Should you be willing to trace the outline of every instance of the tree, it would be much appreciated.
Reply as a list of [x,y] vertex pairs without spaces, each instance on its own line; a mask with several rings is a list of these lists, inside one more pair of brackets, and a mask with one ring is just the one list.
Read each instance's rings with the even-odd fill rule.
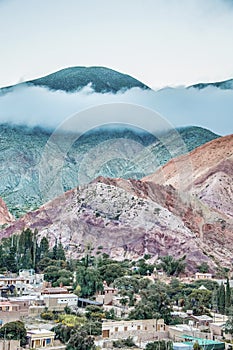
[[57,247],[57,252],[56,254],[57,260],[61,260],[65,261],[66,259],[64,250],[63,246],[61,242],[60,241]]
[[160,265],[164,272],[166,272],[168,276],[177,276],[182,272],[184,272],[185,268],[185,264],[184,259],[185,261],[186,256],[184,256],[181,258],[177,260],[173,258],[174,257],[168,255],[161,258],[161,262]]
[[194,345],[193,346],[193,350],[202,350],[202,348],[198,342],[199,341],[195,341]]
[[112,263],[110,264],[104,265],[102,266],[98,269],[102,279],[106,281],[108,285],[114,282],[115,279],[124,276],[126,273],[126,269],[122,267],[121,267],[119,263]]
[[170,311],[170,300],[167,293],[167,286],[161,283],[158,283],[151,285],[146,289],[142,290],[140,294],[141,300],[130,313],[129,316],[130,319],[142,319],[163,318],[164,320],[168,325],[171,320]]
[[225,310],[227,315],[229,313],[229,309],[231,305],[231,291],[230,287],[229,278],[227,278],[226,288],[225,297]]
[[233,335],[233,308],[231,307],[228,311],[228,319],[225,324],[224,329],[225,333],[227,334],[231,334],[232,337]]
[[49,266],[44,269],[44,277],[46,281],[52,282],[52,285],[55,286],[55,287],[61,285],[59,284],[66,285],[70,285],[72,282],[72,276],[73,276],[72,272],[68,271],[65,269],[60,269],[60,267],[58,266]]
[[128,348],[133,347],[135,348],[136,346],[132,338],[129,337],[125,339],[121,339],[114,341],[113,342],[113,348]]
[[40,259],[42,259],[46,257],[48,257],[49,253],[49,242],[47,238],[45,237],[44,236],[41,240],[40,245]]
[[0,329],[0,338],[3,339],[5,338],[11,340],[11,339],[16,340],[20,340],[20,344],[21,346],[26,345],[26,329],[23,322],[21,321],[13,321],[15,322],[10,322],[3,325]]
[[2,245],[0,245],[0,269],[5,269],[6,265],[6,261],[5,263],[6,257],[5,250],[4,250]]
[[209,271],[209,265],[205,262],[204,262],[198,266],[197,269],[200,273],[208,273]]
[[152,342],[151,342],[147,344],[145,349],[148,350],[171,350],[173,349],[173,345],[172,341],[158,340],[160,341]]
[[198,307],[204,307],[208,308],[211,303],[212,299],[212,292],[208,290],[194,289],[190,295],[189,294],[189,299],[191,303],[192,301],[194,305]]
[[58,249],[57,244],[57,238],[53,247],[51,258],[54,260],[57,260],[57,247]]
[[88,334],[85,330],[79,330],[78,332],[76,331],[71,332],[71,336],[67,344],[66,349],[69,350],[92,350],[96,349],[94,342],[94,338]]
[[10,246],[9,254],[6,258],[6,265],[8,269],[9,270],[14,273],[16,273],[18,269],[17,269],[15,249],[13,245],[11,248]]
[[138,270],[137,271],[140,275],[145,276],[152,273],[154,270],[154,265],[148,264],[146,263],[145,259],[140,259],[137,263]]
[[99,291],[103,290],[103,282],[97,269],[90,267],[87,268],[83,266],[80,266],[77,270],[77,284],[81,287],[81,291],[80,295],[83,297],[88,297],[95,294],[98,290]]
[[220,313],[223,314],[225,313],[225,288],[223,283],[222,282],[219,288],[218,297],[218,308]]

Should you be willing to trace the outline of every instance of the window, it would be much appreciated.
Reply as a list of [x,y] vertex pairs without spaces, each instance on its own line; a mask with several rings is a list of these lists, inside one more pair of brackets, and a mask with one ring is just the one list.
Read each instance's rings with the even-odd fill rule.
[[115,327],[115,332],[118,332],[118,327]]
[[137,328],[137,330],[140,330],[140,325],[138,325]]
[[124,331],[127,331],[127,326],[125,326],[124,329]]

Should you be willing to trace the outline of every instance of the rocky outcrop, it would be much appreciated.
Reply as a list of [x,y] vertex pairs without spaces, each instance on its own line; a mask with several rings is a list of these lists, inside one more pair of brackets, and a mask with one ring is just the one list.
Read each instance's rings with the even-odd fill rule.
[[233,193],[233,135],[223,137],[219,138],[197,148],[188,154],[172,160],[162,167],[155,173],[144,178],[143,181],[150,181],[159,184],[171,185],[182,193],[187,192],[197,197],[207,206],[218,211],[231,218],[233,218],[233,207],[232,203]]
[[[61,236],[62,242],[66,249],[68,256],[77,256],[83,252],[87,243],[91,243],[95,253],[101,245],[104,252],[117,259],[129,258],[134,259],[141,257],[146,253],[150,254],[156,259],[162,256],[170,254],[177,258],[186,255],[187,271],[193,272],[201,262],[208,262],[212,269],[216,268],[218,264],[230,265],[230,254],[222,243],[216,243],[219,249],[217,254],[212,252],[212,248],[209,244],[209,237],[212,237],[215,226],[205,227],[206,233],[203,239],[199,233],[199,222],[201,218],[194,214],[191,205],[187,208],[175,189],[170,186],[162,186],[135,180],[109,179],[99,178],[95,182],[83,187],[69,191],[54,200],[49,202],[36,211],[29,213],[1,232],[1,237],[7,237],[28,227],[32,229],[37,228],[40,237],[49,236],[52,241]],[[178,212],[184,214],[178,216]],[[224,227],[225,233],[228,228]]]
[[3,225],[8,224],[14,221],[14,218],[13,217],[8,210],[8,209],[5,203],[2,199],[1,197],[0,199],[0,225]]
[[[148,252],[155,259],[168,254],[178,258],[186,255],[187,272],[193,272],[201,262],[207,262],[212,270],[222,267],[232,268],[233,223],[232,218],[232,136],[218,139],[199,148],[188,155],[180,157],[170,162],[156,173],[142,180],[127,180],[119,178],[112,179],[103,177],[99,177],[90,184],[68,191],[63,195],[45,204],[37,210],[30,212],[4,229],[0,231],[1,237],[8,237],[28,227],[32,229],[38,228],[39,237],[48,236],[54,241],[60,237],[66,249],[68,257],[81,255],[85,250],[86,243],[91,243],[95,254],[102,245],[104,251],[116,259],[136,259]],[[178,168],[182,173],[182,191],[180,186]],[[192,172],[191,177],[187,163],[191,164]],[[162,170],[163,178],[159,176]],[[179,168],[175,167],[177,162]]]
[[[174,155],[180,155],[218,136],[210,131],[202,128],[194,127],[188,127],[164,134],[161,140],[155,140],[155,136],[143,133],[131,128],[101,129],[93,130],[81,136],[77,134],[77,139],[74,143],[74,135],[65,134],[55,137],[55,146],[51,140],[52,132],[39,127],[33,128],[8,124],[0,124],[0,174],[1,178],[0,187],[0,195],[4,200],[13,215],[18,217],[41,206],[44,202],[44,198],[41,192],[40,174],[45,172],[45,180],[49,182],[46,166],[43,162],[43,158],[46,154],[49,159],[46,163],[52,162],[53,166],[57,164],[55,160],[59,154],[62,159],[62,189],[56,196],[81,184],[77,176],[80,172],[84,172],[85,183],[90,181],[99,175],[111,177],[140,178],[156,170],[158,166],[166,163],[172,156],[165,147],[169,143]],[[139,154],[135,148],[129,152],[134,155],[135,159],[123,160],[113,156],[109,150],[109,145],[114,148],[111,140],[116,142],[117,153],[128,154],[128,146],[133,147],[140,145],[140,150]],[[110,153],[110,160],[101,168],[98,160],[102,157],[104,144],[107,158]],[[46,200],[51,200],[55,197],[46,191]],[[98,145],[102,146],[98,157],[97,153]],[[87,162],[82,163],[86,156],[90,157]],[[80,170],[80,164],[86,164],[86,166]],[[129,142],[123,143],[118,139],[124,139]],[[56,176],[60,177],[60,168]],[[54,174],[52,169],[52,180],[54,179]],[[180,143],[184,146],[178,147]]]

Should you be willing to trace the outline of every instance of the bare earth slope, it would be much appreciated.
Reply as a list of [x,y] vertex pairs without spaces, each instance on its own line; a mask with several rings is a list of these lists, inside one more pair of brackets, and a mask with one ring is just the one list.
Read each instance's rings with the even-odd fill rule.
[[196,196],[205,204],[210,207],[219,211],[229,217],[233,219],[233,135],[229,135],[209,142],[204,145],[197,148],[188,154],[175,159],[169,162],[158,170],[157,172],[144,178],[143,181],[151,181],[160,184],[169,184],[182,191],[182,192],[187,191]]
[[[192,273],[200,263],[206,261],[213,271],[219,267],[232,267],[233,224],[232,215],[232,163],[233,137],[229,136],[218,139],[198,148],[187,156],[183,156],[171,161],[152,176],[139,180],[112,179],[100,177],[88,185],[71,190],[44,205],[37,210],[29,213],[0,231],[0,237],[8,237],[13,234],[21,232],[25,228],[37,228],[40,237],[49,236],[54,240],[60,236],[69,256],[76,256],[83,253],[87,243],[91,243],[96,253],[98,246],[103,246],[103,251],[118,259],[128,258],[135,259],[149,253],[156,258],[169,254],[177,258],[186,255],[187,271]],[[179,186],[179,169],[182,173],[183,192]],[[191,177],[188,167],[190,163],[193,170]]]
[[[77,245],[82,254],[88,241],[95,249],[99,246],[103,246],[103,250],[116,259],[129,258],[138,258],[149,252],[156,258],[169,254],[177,258],[186,255],[187,269],[190,272],[195,270],[196,266],[205,261],[214,269],[219,264],[231,265],[231,254],[224,245],[220,237],[217,245],[220,249],[215,256],[214,252],[215,261],[210,257],[212,250],[207,239],[203,240],[199,232],[200,216],[194,214],[191,207],[186,206],[172,187],[165,187],[143,182],[136,180],[113,180],[113,185],[111,179],[101,179],[87,186],[66,192],[63,196],[59,197],[43,206],[38,210],[27,214],[7,228],[1,231],[1,237],[7,237],[14,233],[20,233],[25,227],[37,228],[40,236],[48,236],[54,240],[61,235],[62,242],[66,248],[68,255],[78,254]],[[229,231],[226,226],[224,234]],[[219,229],[223,230],[220,224]]]
[[0,200],[0,225],[8,224],[9,223],[13,222],[13,217],[8,210],[6,205],[4,201],[3,201],[1,197]]

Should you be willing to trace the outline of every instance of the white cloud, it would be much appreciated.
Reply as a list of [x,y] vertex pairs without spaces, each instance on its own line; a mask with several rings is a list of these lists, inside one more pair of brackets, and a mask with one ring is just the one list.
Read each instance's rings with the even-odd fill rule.
[[[109,93],[102,94],[93,92],[90,85],[78,92],[70,94],[61,91],[53,92],[41,87],[33,87],[21,86],[14,89],[14,91],[0,96],[0,122],[10,122],[18,124],[25,124],[31,126],[39,125],[44,127],[55,128],[67,118],[87,108],[109,103],[129,103],[146,107],[158,112],[166,120],[172,125],[176,126],[193,125],[199,125],[210,129],[219,134],[228,134],[233,132],[233,90],[222,90],[211,87],[202,90],[198,90],[193,88],[187,89],[183,87],[174,89],[168,88],[156,92],[137,88],[115,94]],[[110,117],[109,122],[118,122]],[[129,119],[126,114],[125,121],[127,123]],[[117,115],[112,118],[117,119]]]

